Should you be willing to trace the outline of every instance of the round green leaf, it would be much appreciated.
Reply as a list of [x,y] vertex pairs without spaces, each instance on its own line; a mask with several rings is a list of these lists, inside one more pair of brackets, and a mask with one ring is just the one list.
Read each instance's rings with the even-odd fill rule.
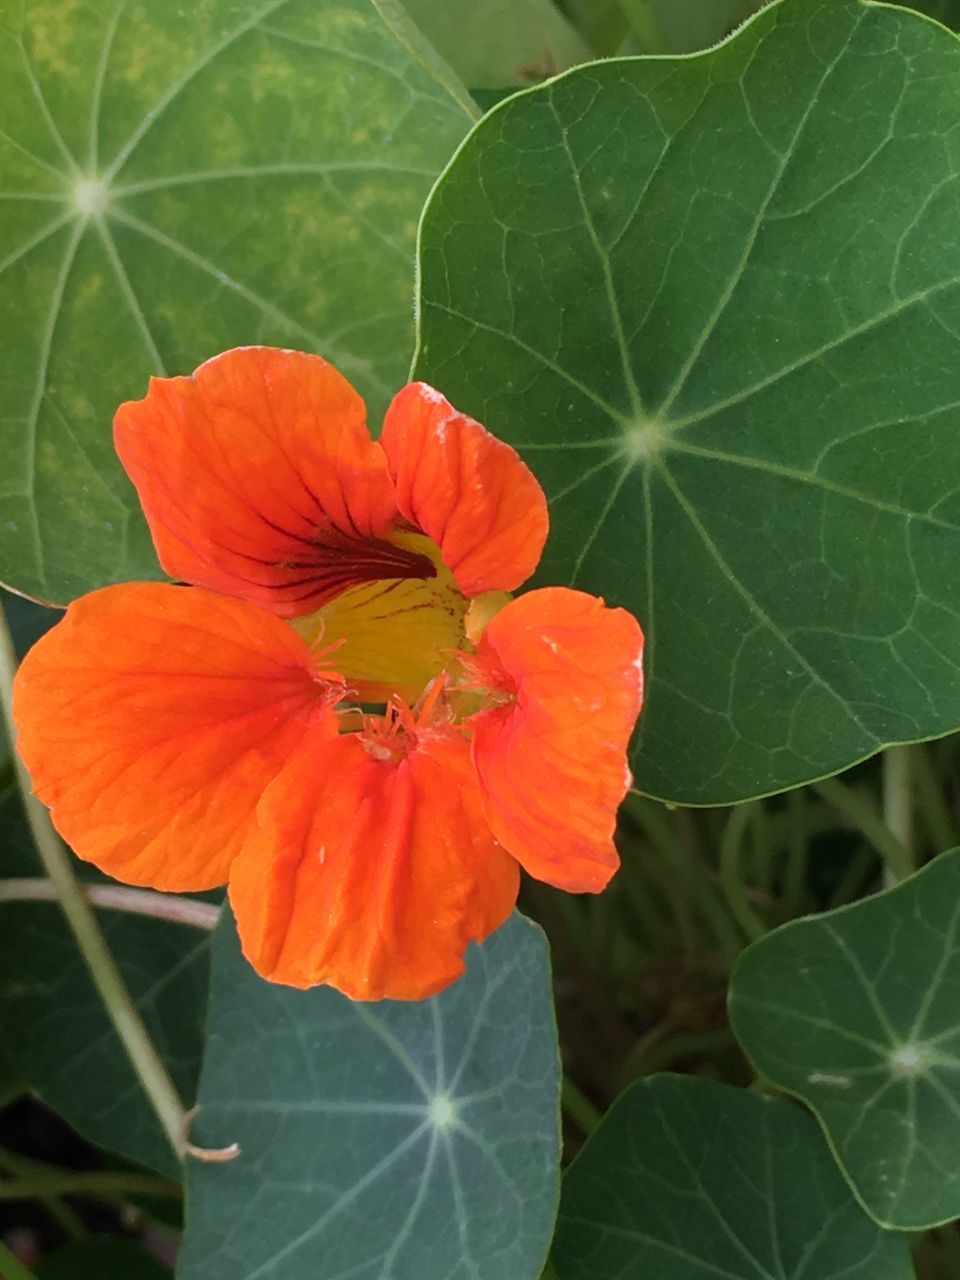
[[559,1280],[791,1280],[910,1280],[913,1273],[904,1239],[882,1232],[863,1212],[846,1187],[812,1118],[796,1107],[702,1079],[662,1076],[639,1082],[618,1099],[565,1176],[554,1258]]
[[[88,1140],[177,1179],[182,1172],[95,988],[57,902],[0,901],[0,1038],[22,1080]],[[98,912],[99,923],[139,1011],[187,1106],[194,1099],[201,1058],[209,969],[210,934],[191,926],[104,910]],[[9,795],[0,802],[0,877],[41,876],[17,796]],[[91,878],[102,878],[90,867]]]
[[187,1164],[187,1231],[178,1270],[179,1280],[312,1280],[367,1276],[386,1280],[535,1280],[544,1262],[556,1208],[559,1152],[558,1117],[559,1068],[545,939],[537,928],[516,914],[481,947],[470,947],[465,977],[436,997],[418,1002],[355,1003],[326,987],[301,992],[261,981],[241,957],[232,925],[224,920],[215,942],[209,1032],[193,1141],[216,1148],[237,1141],[242,1153],[230,1164]]
[[960,1216],[960,1171],[955,1154],[960,1146],[960,1015],[956,994],[960,986],[960,849],[942,855],[904,883],[862,902],[820,916],[789,923],[748,948],[741,957],[731,987],[730,1010],[734,1032],[760,1072],[777,1086],[803,1099],[816,1112],[859,1200],[881,1224],[915,1231]]
[[463,107],[393,34],[367,0],[204,0],[178,7],[163,0],[11,0],[0,5],[0,398],[0,579],[24,592],[59,602],[110,581],[158,576],[159,569],[135,497],[112,451],[110,423],[120,401],[144,394],[149,374],[188,373],[204,359],[233,345],[271,343],[320,351],[367,393],[374,419],[403,379],[412,338],[409,297],[415,226],[424,195],[469,122]]
[[479,123],[437,185],[425,212],[421,237],[420,347],[415,372],[524,451],[551,499],[553,532],[539,578],[584,588],[633,609],[648,631],[648,697],[632,762],[640,789],[672,801],[725,804],[837,771],[886,744],[945,733],[960,723],[960,516],[956,477],[960,469],[960,43],[941,27],[913,13],[854,0],[781,0],[713,51],[685,58],[620,59],[581,68],[502,104]]

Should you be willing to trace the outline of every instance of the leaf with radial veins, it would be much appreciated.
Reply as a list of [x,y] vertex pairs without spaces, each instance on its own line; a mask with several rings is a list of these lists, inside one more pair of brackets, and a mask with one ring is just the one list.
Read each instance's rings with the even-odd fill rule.
[[640,789],[675,802],[723,803],[777,790],[839,769],[887,744],[945,733],[960,722],[960,207],[960,42],[938,25],[907,11],[850,0],[781,0],[715,50],[685,58],[621,59],[584,67],[504,102],[479,123],[435,188],[425,212],[421,238],[420,348],[415,372],[521,449],[548,489],[554,526],[541,577],[582,587],[633,609],[648,630],[648,697],[633,760]]
[[904,1239],[881,1231],[864,1213],[847,1188],[813,1119],[796,1106],[702,1079],[658,1075],[634,1086],[619,1098],[566,1174],[553,1257],[559,1280],[801,1280],[912,1280],[910,1258]]
[[300,991],[263,982],[242,959],[232,924],[224,919],[215,942],[208,1043],[193,1139],[212,1148],[238,1141],[242,1154],[227,1165],[187,1164],[187,1229],[178,1269],[178,1280],[534,1280],[543,1266],[556,1210],[559,1152],[558,1115],[559,1068],[545,939],[537,928],[516,914],[481,947],[470,947],[465,977],[427,1001],[355,1003],[329,988]]
[[960,849],[942,855],[906,882],[861,903],[783,926],[746,950],[733,978],[730,1006],[733,1030],[760,1072],[777,1086],[804,1099],[815,1110],[860,1200],[881,1224],[915,1231],[960,1216],[960,1017]]
[[417,217],[430,184],[470,122],[465,106],[394,35],[368,0],[200,0],[185,6],[150,0],[0,0],[0,504],[0,579],[24,592],[61,603],[99,584],[160,573],[135,498],[112,451],[111,419],[120,401],[144,394],[151,373],[188,373],[204,359],[230,346],[261,342],[315,350],[330,358],[369,398],[374,421],[405,375],[413,337],[410,310],[411,269]]

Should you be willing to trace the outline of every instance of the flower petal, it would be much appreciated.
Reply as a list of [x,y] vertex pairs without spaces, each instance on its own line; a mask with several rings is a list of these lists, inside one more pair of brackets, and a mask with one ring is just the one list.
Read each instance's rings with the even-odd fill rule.
[[510,603],[488,623],[474,658],[478,678],[509,700],[472,718],[473,754],[491,827],[498,840],[534,877],[574,892],[601,890],[620,864],[613,841],[617,809],[631,781],[624,755],[642,700],[642,633],[636,620],[625,610],[607,608],[599,598],[562,587],[533,591]]
[[529,577],[539,561],[548,531],[547,503],[538,481],[512,447],[494,437],[482,425],[455,410],[441,394],[423,383],[411,383],[397,394],[388,410],[381,438],[396,485],[399,509],[405,517],[440,545],[444,562],[454,574],[462,591],[470,597],[489,590],[513,591]]
[[352,733],[318,757],[302,753],[266,791],[258,810],[260,825],[231,869],[230,894],[245,954],[262,976],[301,988],[327,982],[355,999],[419,999],[443,989],[463,972],[463,954],[470,939],[481,940],[507,918],[518,892],[518,866],[494,841],[484,818],[466,743],[459,735],[427,734],[400,763],[372,758]]
[[369,580],[394,577],[433,577],[433,563],[385,539],[398,510],[382,450],[368,435],[363,401],[346,380],[319,356],[264,347],[231,350],[205,363],[190,377],[152,379],[145,399],[120,405],[115,421],[115,443],[122,462],[136,486],[164,569],[173,577],[245,599],[286,617],[310,612],[345,587]]
[[263,789],[305,738],[336,736],[328,685],[314,673],[314,658],[305,642],[281,621],[251,605],[199,589],[160,584],[128,584],[99,590],[71,604],[63,620],[31,648],[16,677],[14,710],[21,752],[39,798],[50,806],[55,826],[78,854],[121,880],[168,890],[198,890],[224,883]]

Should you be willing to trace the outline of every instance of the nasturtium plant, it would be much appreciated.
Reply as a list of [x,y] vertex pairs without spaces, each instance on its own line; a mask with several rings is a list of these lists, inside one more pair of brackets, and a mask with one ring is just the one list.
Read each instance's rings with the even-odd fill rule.
[[883,1225],[915,1230],[960,1216],[960,1179],[953,1156],[960,1139],[960,1027],[957,998],[960,967],[960,849],[943,854],[907,881],[869,899],[811,919],[790,922],[744,952],[731,983],[731,1019],[739,1040],[764,1078],[804,1100],[817,1114],[855,1192],[869,1212]]
[[905,12],[856,0],[786,0],[759,13],[734,38],[710,52],[683,59],[626,59],[585,66],[502,103],[476,127],[438,182],[425,211],[420,240],[420,344],[415,370],[517,446],[537,469],[550,497],[554,531],[542,572],[627,605],[648,631],[648,700],[633,759],[639,789],[672,801],[711,804],[742,800],[837,770],[888,744],[956,729],[960,597],[951,565],[960,543],[953,501],[958,453],[954,417],[959,391],[955,310],[960,294],[958,171],[951,140],[960,102],[960,45],[945,29]]
[[182,1280],[314,1280],[319,1275],[374,1275],[395,1280],[423,1280],[424,1275],[460,1280],[495,1280],[540,1274],[556,1211],[559,1065],[554,1047],[547,953],[540,930],[515,914],[484,946],[470,951],[466,976],[455,986],[427,1001],[363,1004],[324,988],[302,993],[264,983],[245,965],[233,930],[225,923],[216,936],[209,1047],[200,1086],[196,1139],[215,1149],[237,1142],[241,1154],[227,1165],[197,1163],[190,1166],[187,1188],[192,1204],[179,1274]]
[[381,410],[406,369],[411,346],[410,263],[419,208],[435,176],[470,122],[467,96],[400,42],[368,0],[204,0],[184,12],[160,2],[131,4],[9,0],[0,9],[0,318],[3,340],[0,506],[0,581],[60,605],[92,586],[159,573],[145,527],[111,448],[110,421],[119,401],[141,393],[149,375],[188,370],[225,347],[253,342],[312,347],[335,359]]
[[960,1274],[960,907],[960,39],[956,0],[320,0],[0,0],[0,1177],[0,1275],[6,1280],[159,1276],[205,1280],[952,1280]]
[[705,1280],[720,1276],[752,1280],[911,1280],[910,1260],[904,1241],[879,1229],[855,1201],[821,1141],[813,1119],[791,1105],[705,1080],[658,1075],[631,1088],[620,1098],[570,1168],[566,1178],[553,1257],[560,1280],[641,1280],[667,1275],[672,1280]]

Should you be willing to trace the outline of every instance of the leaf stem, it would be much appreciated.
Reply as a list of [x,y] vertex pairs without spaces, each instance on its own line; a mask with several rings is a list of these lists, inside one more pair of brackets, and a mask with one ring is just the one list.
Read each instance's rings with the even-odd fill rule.
[[[168,1140],[179,1159],[185,1153],[184,1108],[173,1083],[153,1043],[105,941],[91,905],[73,869],[69,855],[53,827],[47,810],[32,793],[29,776],[18,754],[14,751],[15,772],[33,840],[101,999]],[[5,611],[0,605],[0,698],[11,744],[16,738],[12,709],[12,689],[17,660]]]
[[4,1280],[37,1280],[35,1273],[31,1271],[0,1241],[0,1277]]
[[138,1174],[106,1171],[82,1172],[50,1170],[50,1172],[16,1180],[0,1180],[0,1201],[33,1199],[65,1195],[85,1195],[109,1199],[142,1196],[156,1198],[180,1198],[182,1193],[178,1185],[164,1179]]
[[[191,926],[209,931],[215,928],[219,915],[219,907],[189,898],[121,885],[81,883],[81,888],[88,901],[96,907],[145,916]],[[0,879],[0,901],[58,901],[57,888],[51,879],[23,877]]]
[[850,823],[855,829],[859,830],[881,855],[894,876],[899,880],[911,874],[910,854],[886,824],[869,800],[854,789],[834,778],[826,778],[813,784],[813,789]]
[[882,756],[883,798],[883,814],[885,824],[901,846],[905,855],[905,861],[898,864],[887,862],[886,871],[888,879],[893,883],[912,873],[914,848],[913,815],[914,802],[911,757],[911,748],[903,744],[887,747]]
[[754,804],[740,804],[733,808],[721,835],[719,866],[721,883],[732,913],[747,937],[752,941],[764,936],[767,931],[767,926],[748,901],[742,874],[741,857],[745,832],[753,817]]
[[561,1096],[562,1109],[570,1119],[585,1136],[589,1136],[602,1120],[602,1114],[568,1075],[563,1076]]

